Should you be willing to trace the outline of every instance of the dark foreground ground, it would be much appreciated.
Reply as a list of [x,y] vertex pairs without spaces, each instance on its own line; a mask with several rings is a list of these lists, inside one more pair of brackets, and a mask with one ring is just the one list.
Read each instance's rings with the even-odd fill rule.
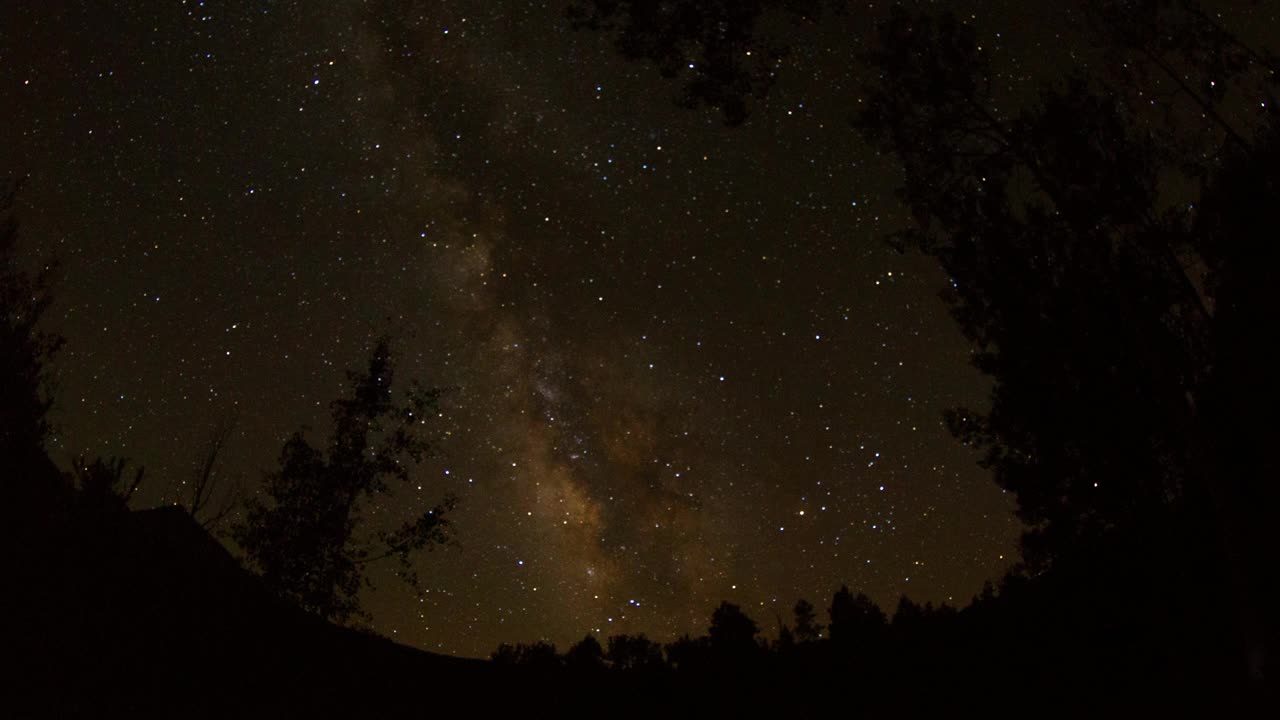
[[[1256,687],[1235,681],[1229,654],[1208,640],[1221,630],[1197,621],[1180,637],[1153,638],[1096,616],[1053,616],[1065,592],[1046,581],[1039,593],[1057,602],[986,608],[950,623],[947,630],[898,631],[891,645],[870,643],[843,655],[819,643],[675,672],[666,667],[625,673],[596,668],[581,671],[500,665],[427,653],[368,634],[332,626],[275,600],[214,540],[177,507],[107,516],[55,526],[16,550],[4,614],[7,691],[0,717],[262,717],[742,717],[904,717],[979,713],[988,716],[1229,717],[1256,715],[1264,699]],[[1105,573],[1093,586],[1106,586]]]

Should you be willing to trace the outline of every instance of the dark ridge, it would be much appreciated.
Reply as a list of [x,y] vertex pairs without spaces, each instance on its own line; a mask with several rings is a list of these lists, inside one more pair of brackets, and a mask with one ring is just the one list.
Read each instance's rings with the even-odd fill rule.
[[403,646],[372,634],[335,626],[276,600],[180,507],[64,519],[28,545],[13,608],[4,615],[13,625],[8,654],[18,659],[19,714],[56,717],[101,715],[105,711],[183,717],[326,715],[359,708],[416,708],[474,700],[456,690],[488,682],[491,672],[487,662],[439,655]]

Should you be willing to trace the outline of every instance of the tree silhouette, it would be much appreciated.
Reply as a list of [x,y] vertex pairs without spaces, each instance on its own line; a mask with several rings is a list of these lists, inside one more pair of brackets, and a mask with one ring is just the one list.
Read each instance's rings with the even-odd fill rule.
[[882,610],[869,598],[860,592],[855,598],[847,586],[842,586],[833,596],[829,612],[829,631],[832,642],[839,646],[851,646],[860,641],[874,641],[878,639],[886,623],[886,619]]
[[650,670],[663,666],[663,656],[661,646],[650,640],[643,634],[629,635],[623,634],[608,637],[606,658],[614,669],[623,671]]
[[580,641],[572,646],[564,655],[565,666],[572,670],[585,671],[604,669],[604,650],[594,635],[588,634]]
[[710,639],[706,636],[692,637],[686,634],[665,646],[666,657],[671,667],[679,672],[690,672],[703,670],[707,668],[711,661]]
[[816,620],[815,607],[805,599],[799,599],[794,607],[793,612],[795,621],[794,636],[800,642],[815,642],[821,637],[822,627]]
[[225,421],[215,427],[197,466],[192,474],[191,487],[187,502],[187,511],[205,530],[214,531],[236,507],[239,496],[238,488],[224,486],[225,477],[217,472],[218,460],[236,424],[232,421]]
[[1187,167],[1195,167],[1200,173],[1210,171],[1223,141],[1239,148],[1249,147],[1248,129],[1230,118],[1229,103],[1231,90],[1242,90],[1272,106],[1280,79],[1280,60],[1265,49],[1254,48],[1226,28],[1195,0],[1087,0],[1083,5],[1085,19],[1106,59],[1106,74],[1119,87],[1145,97],[1162,97],[1157,123],[1148,124]]
[[141,484],[144,476],[144,468],[139,465],[131,481],[126,480],[124,470],[128,463],[128,459],[112,457],[108,459],[96,458],[90,463],[82,455],[72,459],[71,474],[73,485],[79,492],[79,499],[82,505],[91,510],[113,512],[126,512],[131,499]]
[[712,650],[721,655],[736,656],[751,653],[758,649],[755,638],[759,630],[755,622],[743,612],[739,606],[723,601],[713,612],[708,633]]
[[47,372],[49,363],[63,342],[63,338],[40,329],[40,322],[50,303],[54,268],[50,264],[33,277],[18,267],[14,253],[19,234],[13,205],[21,183],[13,182],[0,189],[0,456],[5,466],[0,475],[6,528],[13,524],[30,522],[61,495],[66,486],[46,453],[45,444],[50,431],[48,415],[52,399]]
[[495,664],[519,666],[541,672],[553,671],[561,667],[561,658],[558,654],[555,645],[545,640],[540,640],[533,643],[518,643],[514,645],[503,643],[491,654],[491,659]]
[[1280,445],[1280,424],[1275,413],[1280,404],[1280,305],[1274,298],[1280,283],[1280,249],[1274,241],[1275,228],[1280,226],[1280,215],[1275,200],[1280,189],[1280,127],[1273,122],[1248,147],[1226,152],[1221,168],[1201,197],[1200,210],[1193,226],[1193,237],[1208,269],[1206,283],[1213,301],[1213,371],[1205,383],[1199,429],[1208,447],[1191,457],[1210,478],[1195,500],[1208,500],[1221,542],[1218,559],[1228,570],[1227,575],[1237,599],[1232,609],[1244,639],[1251,676],[1262,682],[1268,657],[1280,639],[1280,627],[1273,608],[1280,606],[1280,573],[1270,553],[1277,540],[1276,508],[1280,506],[1279,466],[1274,449]]
[[796,638],[792,630],[782,619],[781,614],[776,614],[778,633],[778,637],[772,647],[775,652],[788,652],[795,648]]
[[397,559],[399,577],[416,586],[411,564],[413,553],[449,541],[447,514],[456,503],[449,495],[439,505],[425,510],[392,531],[379,530],[362,532],[367,504],[375,498],[393,493],[393,485],[409,479],[409,464],[419,462],[433,447],[424,434],[425,424],[435,415],[440,390],[411,385],[404,406],[394,405],[391,390],[394,371],[388,339],[382,338],[376,342],[364,373],[349,373],[350,395],[332,402],[332,433],[327,450],[317,449],[298,431],[283,446],[279,469],[266,476],[266,502],[255,498],[248,501],[245,521],[233,529],[233,537],[273,591],[326,619],[342,622],[362,616],[358,594],[368,583],[364,568],[382,559]]
[[[979,450],[998,484],[1013,494],[1024,524],[1023,561],[1032,574],[1075,563],[1087,567],[1108,556],[1104,548],[1126,546],[1132,562],[1177,568],[1171,535],[1185,535],[1215,549],[1216,560],[1201,560],[1197,572],[1206,582],[1225,581],[1249,656],[1266,655],[1257,638],[1274,645],[1277,625],[1265,609],[1277,605],[1275,564],[1261,554],[1274,534],[1275,462],[1269,449],[1279,440],[1274,354],[1276,248],[1274,228],[1276,89],[1280,82],[1276,55],[1243,42],[1193,0],[1088,1],[1082,7],[1110,71],[1088,75],[1084,66],[1022,106],[993,99],[994,73],[973,24],[954,15],[893,8],[865,62],[857,126],[875,149],[897,156],[905,172],[899,194],[916,222],[892,242],[936,257],[950,279],[943,296],[973,348],[974,364],[994,381],[987,410],[955,409],[946,418],[954,435]],[[702,30],[721,10],[708,7],[700,20],[667,24],[663,43],[629,42],[625,22],[612,30],[625,55],[661,63],[665,47],[703,47]],[[746,51],[767,3],[749,3],[736,31],[723,37]],[[641,3],[597,3],[645,28],[656,25],[636,12]],[[719,108],[734,104],[715,92],[703,93]]]
[[1146,135],[1138,134],[1126,103],[1106,87],[1079,76],[1044,93],[1039,104],[1016,117],[1001,117],[986,91],[990,71],[971,28],[946,15],[935,18],[895,10],[870,58],[884,74],[871,88],[860,123],[870,140],[899,155],[907,172],[901,195],[915,214],[918,226],[901,237],[938,258],[952,281],[946,296],[964,333],[974,342],[976,365],[995,380],[988,413],[958,409],[947,418],[956,436],[986,452],[984,462],[1000,485],[1015,493],[1025,523],[1024,558],[1034,567],[1044,567],[1057,556],[1094,541],[1113,527],[1140,524],[1178,497],[1189,476],[1184,450],[1195,440],[1186,396],[1202,378],[1206,309],[1179,258],[1185,244],[1172,228],[1180,219],[1160,212],[1156,190],[1160,158]]
[[490,655],[490,660],[496,664],[505,665],[514,665],[519,664],[520,653],[519,646],[508,643],[501,643]]
[[901,595],[893,615],[892,623],[896,629],[917,626],[925,621],[931,612],[931,608],[917,604],[905,595]]
[[576,0],[567,11],[573,27],[607,32],[624,58],[652,62],[664,77],[681,81],[683,87],[678,102],[689,108],[705,105],[718,109],[727,125],[739,125],[749,117],[748,100],[765,98],[775,79],[777,68],[790,49],[761,28],[766,17],[775,13],[803,23],[815,19],[826,7],[843,5],[835,0],[738,0],[734,1],[678,0],[663,2],[648,0]]
[[[1181,545],[1157,539],[1176,532],[1219,547],[1219,560],[1199,566],[1206,580],[1224,570],[1249,656],[1267,654],[1257,643],[1274,643],[1275,627],[1259,610],[1274,603],[1275,574],[1253,548],[1274,532],[1256,509],[1274,498],[1274,467],[1264,449],[1277,438],[1275,365],[1263,371],[1256,359],[1271,357],[1260,333],[1272,334],[1276,259],[1272,203],[1256,192],[1276,186],[1270,116],[1246,131],[1219,115],[1213,93],[1186,86],[1187,75],[1168,64],[1167,34],[1122,34],[1118,48],[1154,64],[1194,108],[1204,132],[1216,130],[1220,141],[1209,157],[1184,157],[1183,129],[1158,127],[1143,103],[1097,78],[1072,77],[1017,114],[1001,114],[988,94],[990,71],[971,28],[953,18],[895,11],[869,59],[880,69],[859,122],[871,140],[901,158],[906,173],[901,195],[916,216],[916,226],[901,239],[938,258],[952,281],[946,296],[962,329],[974,344],[976,365],[995,380],[988,412],[955,411],[947,418],[954,434],[983,451],[998,484],[1013,492],[1028,529],[1023,538],[1023,559],[1034,572],[1073,559],[1101,558],[1101,546],[1124,541],[1134,555],[1175,568],[1175,560],[1159,557]],[[1161,189],[1177,179],[1199,189],[1202,202],[1176,206]],[[1175,51],[1196,58],[1201,41],[1184,25]],[[1223,43],[1214,30],[1206,54],[1219,57]],[[1215,200],[1231,211],[1214,212]]]
[[[961,327],[974,344],[976,365],[996,380],[989,413],[957,408],[948,424],[966,443],[982,449],[998,483],[1014,493],[1027,526],[1024,558],[1035,569],[1118,526],[1141,524],[1183,495],[1198,463],[1186,449],[1197,431],[1196,412],[1185,398],[1200,395],[1212,361],[1212,304],[1197,277],[1207,260],[1184,231],[1187,214],[1175,212],[1158,190],[1171,173],[1191,173],[1184,181],[1204,180],[1219,152],[1218,137],[1240,150],[1250,147],[1249,132],[1233,124],[1221,109],[1230,87],[1244,86],[1272,109],[1280,64],[1272,54],[1241,42],[1193,0],[1089,1],[1083,15],[1116,71],[1104,78],[1072,77],[1020,114],[1003,110],[991,97],[993,75],[973,25],[949,13],[910,12],[897,5],[880,29],[880,43],[863,57],[866,88],[856,124],[874,145],[899,157],[907,173],[900,195],[915,215],[918,227],[895,238],[895,245],[919,249],[938,258],[952,280],[946,296]],[[578,2],[571,14],[577,25],[609,33],[623,56],[656,64],[668,76],[688,77],[689,94],[719,108],[739,107],[768,87],[734,80],[764,53],[747,53],[768,45],[761,17],[780,10],[811,19],[846,3],[794,3],[766,0],[738,4],[618,2]],[[720,72],[681,65],[704,52],[740,67]],[[1151,110],[1153,93],[1165,98],[1178,116]]]

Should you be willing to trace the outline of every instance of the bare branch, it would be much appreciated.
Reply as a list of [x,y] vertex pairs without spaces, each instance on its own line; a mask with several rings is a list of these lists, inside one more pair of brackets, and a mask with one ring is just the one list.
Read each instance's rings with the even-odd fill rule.
[[208,509],[224,477],[215,472],[218,458],[225,447],[236,424],[235,417],[220,422],[214,429],[201,460],[194,473],[192,492],[188,506],[189,514],[207,529],[212,529],[233,510],[236,493],[234,487],[230,492],[224,493],[223,500],[218,509],[211,515],[203,519],[199,516]]

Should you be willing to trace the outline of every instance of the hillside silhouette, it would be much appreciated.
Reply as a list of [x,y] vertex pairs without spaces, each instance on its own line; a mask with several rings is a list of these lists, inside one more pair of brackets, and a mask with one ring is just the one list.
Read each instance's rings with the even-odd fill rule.
[[[905,597],[889,617],[867,599],[842,588],[833,595],[822,634],[807,640],[761,638],[755,623],[736,606],[725,603],[710,614],[708,634],[661,644],[637,635],[588,640],[562,654],[547,643],[499,647],[491,661],[460,659],[412,649],[369,633],[337,626],[277,598],[180,507],[131,512],[71,512],[46,535],[30,538],[36,551],[17,577],[8,618],[11,656],[20,660],[9,705],[19,716],[90,717],[106,713],[156,717],[419,717],[447,711],[513,715],[639,717],[655,714],[818,717],[835,707],[856,715],[917,714],[972,709],[1003,716],[1031,706],[1112,716],[1133,709],[1243,711],[1258,699],[1232,668],[1226,608],[1210,594],[1187,592],[1178,599],[1164,593],[1169,582],[1205,581],[1196,569],[1148,566],[1135,581],[1131,558],[1149,554],[1148,542],[1178,542],[1177,537],[1145,537],[1078,567],[1060,567],[1033,578],[1011,576],[961,609],[917,605]],[[1146,594],[1126,595],[1135,587],[1148,587]]]
[[[96,515],[69,513],[45,535],[29,538],[27,562],[15,579],[7,618],[10,656],[18,660],[15,686],[26,712],[48,717],[97,716],[124,712],[158,717],[274,717],[421,710],[421,699],[408,688],[436,685],[458,689],[493,681],[482,662],[442,656],[402,646],[372,634],[336,626],[277,599],[180,507]],[[446,707],[479,701],[453,691],[438,701]]]

